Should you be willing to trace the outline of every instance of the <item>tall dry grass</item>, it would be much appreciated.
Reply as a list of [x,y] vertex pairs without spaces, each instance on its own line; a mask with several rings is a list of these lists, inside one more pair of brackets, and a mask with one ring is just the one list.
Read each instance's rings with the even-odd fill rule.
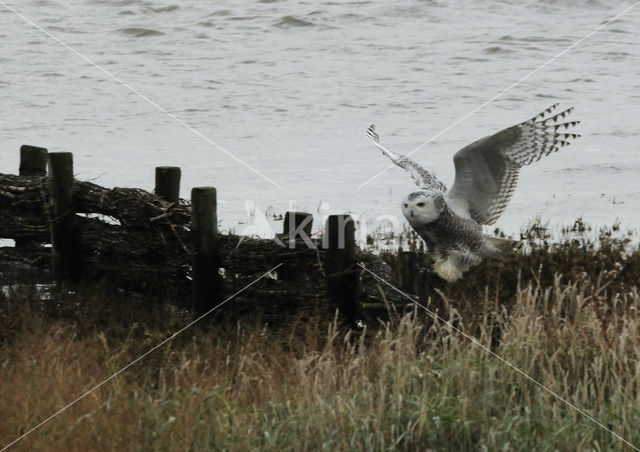
[[[17,443],[11,450],[353,450],[617,450],[628,446],[443,323],[431,321],[421,309],[358,333],[342,329],[337,322],[314,316],[280,327],[265,325],[258,319],[244,318],[236,323],[206,322],[177,337]],[[565,281],[557,276],[551,284],[531,283],[519,289],[510,310],[493,311],[467,326],[463,309],[447,308],[448,319],[464,331],[474,331],[477,339],[512,364],[635,445],[640,445],[640,318],[640,298],[637,291],[604,297],[603,280]],[[137,308],[99,291],[78,295],[89,300],[87,309],[78,309],[69,299],[50,309],[42,306],[34,292],[16,293],[1,300],[0,393],[0,445],[5,445],[186,324],[185,316],[167,307]]]

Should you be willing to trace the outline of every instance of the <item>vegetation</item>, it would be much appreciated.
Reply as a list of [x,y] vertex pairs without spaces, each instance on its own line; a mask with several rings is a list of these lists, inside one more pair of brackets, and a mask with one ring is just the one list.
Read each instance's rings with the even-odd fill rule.
[[[13,450],[448,450],[631,450],[628,445],[461,334],[453,325],[635,446],[640,446],[640,297],[637,286],[640,275],[640,254],[625,237],[605,229],[588,241],[584,225],[578,224],[558,243],[550,243],[542,232],[531,229],[525,238],[527,250],[501,262],[489,262],[471,271],[461,284],[445,285],[429,274],[430,300],[420,302],[448,321],[436,320],[420,307],[367,321],[364,330],[352,331],[320,312],[303,311],[285,324],[267,324],[259,314],[208,319],[177,336],[14,445]],[[187,324],[190,316],[167,304],[147,305],[97,286],[43,300],[35,288],[21,288],[0,297],[0,448],[19,436]],[[393,267],[394,256],[386,256]]]

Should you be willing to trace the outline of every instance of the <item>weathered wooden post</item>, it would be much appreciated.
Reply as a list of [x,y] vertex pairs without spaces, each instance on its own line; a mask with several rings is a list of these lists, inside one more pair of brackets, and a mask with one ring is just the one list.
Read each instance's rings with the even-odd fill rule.
[[155,168],[155,194],[159,197],[169,202],[173,203],[178,202],[180,188],[181,170],[179,167],[169,166],[161,166]]
[[[45,176],[47,172],[47,149],[45,148],[27,145],[22,145],[20,149],[20,156],[19,175],[24,176]],[[37,242],[29,240],[24,240],[17,239],[15,242],[15,248],[26,248],[38,246]]]
[[418,261],[416,253],[412,251],[403,251],[401,248],[398,252],[399,266],[400,273],[399,271],[400,286],[402,290],[411,294],[416,294],[418,285],[417,276],[417,272],[418,268],[417,263]]
[[[313,221],[313,214],[302,212],[286,212],[284,220],[283,233],[280,237],[284,240],[284,245],[292,249],[296,248],[296,241],[301,240],[309,247],[315,249],[313,242],[310,240]],[[278,271],[278,278],[284,281],[294,281],[303,278],[305,275],[299,272],[294,262],[285,261]]]
[[220,302],[222,290],[222,282],[218,272],[220,264],[218,253],[217,208],[216,189],[212,187],[197,187],[192,189],[191,195],[192,211],[192,230],[194,245],[192,284],[192,305],[195,312],[200,314],[208,312]]
[[49,173],[49,189],[51,198],[50,219],[51,225],[52,263],[54,279],[57,283],[74,282],[79,281],[81,265],[78,258],[75,222],[75,214],[73,208],[73,160],[71,152],[48,153]]
[[323,243],[326,250],[325,265],[325,271],[328,295],[334,308],[337,307],[343,316],[354,326],[357,319],[357,305],[356,301],[358,273],[355,258],[355,226],[352,218],[348,215],[330,215],[327,220],[325,235]]
[[47,154],[48,152],[46,148],[39,147],[28,145],[22,145],[20,149],[20,158],[19,175],[24,176],[45,176],[47,172]]
[[308,239],[311,235],[313,220],[313,214],[302,212],[286,212],[284,222],[283,233],[288,235],[289,239],[295,240],[301,238],[303,233]]
[[418,270],[417,278],[418,282],[417,293],[420,303],[426,306],[427,301],[429,293],[427,287],[427,279],[428,271],[425,267]]

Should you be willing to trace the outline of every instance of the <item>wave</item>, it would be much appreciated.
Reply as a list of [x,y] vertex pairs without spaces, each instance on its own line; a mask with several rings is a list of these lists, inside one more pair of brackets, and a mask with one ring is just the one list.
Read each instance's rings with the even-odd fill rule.
[[231,10],[227,9],[221,9],[216,11],[215,11],[207,15],[206,17],[221,17],[230,16],[233,14]]
[[156,30],[136,27],[128,27],[130,28],[125,28],[118,30],[119,32],[130,36],[137,37],[144,37],[161,36],[165,34],[165,33]]
[[315,26],[315,24],[311,22],[292,16],[288,15],[283,17],[279,22],[274,25],[277,27],[283,28],[302,27],[308,27]]
[[179,9],[179,5],[167,5],[169,6],[159,7],[152,7],[148,8],[153,12],[158,13],[168,12],[173,11]]
[[504,54],[509,53],[513,53],[513,51],[500,46],[490,46],[492,47],[485,48],[484,51],[485,54],[489,54],[502,53]]

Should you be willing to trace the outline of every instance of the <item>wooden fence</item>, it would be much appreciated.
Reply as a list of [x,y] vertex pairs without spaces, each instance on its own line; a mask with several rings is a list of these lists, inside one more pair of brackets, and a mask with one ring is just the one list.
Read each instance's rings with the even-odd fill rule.
[[[120,288],[158,298],[190,299],[193,309],[199,313],[206,312],[240,290],[237,299],[275,308],[303,303],[338,308],[349,322],[356,322],[362,307],[377,309],[391,304],[407,307],[408,299],[379,281],[357,264],[363,265],[382,277],[400,284],[402,288],[414,293],[420,292],[420,272],[424,271],[424,258],[415,253],[400,253],[393,269],[378,255],[359,249],[355,243],[353,220],[347,215],[332,215],[327,220],[324,239],[310,239],[313,216],[302,212],[286,212],[283,233],[277,235],[278,240],[250,239],[231,234],[220,234],[217,228],[216,189],[212,187],[192,188],[190,202],[179,197],[180,169],[176,167],[156,167],[154,194],[138,188],[105,188],[95,184],[73,179],[73,154],[64,152],[50,153],[44,148],[25,145],[20,149],[20,175],[0,174],[0,238],[15,239],[15,249],[2,248],[0,257],[6,261],[21,262],[23,267],[50,268],[53,280],[61,286],[85,281],[105,281]],[[275,267],[272,275],[245,289],[248,283]]]

